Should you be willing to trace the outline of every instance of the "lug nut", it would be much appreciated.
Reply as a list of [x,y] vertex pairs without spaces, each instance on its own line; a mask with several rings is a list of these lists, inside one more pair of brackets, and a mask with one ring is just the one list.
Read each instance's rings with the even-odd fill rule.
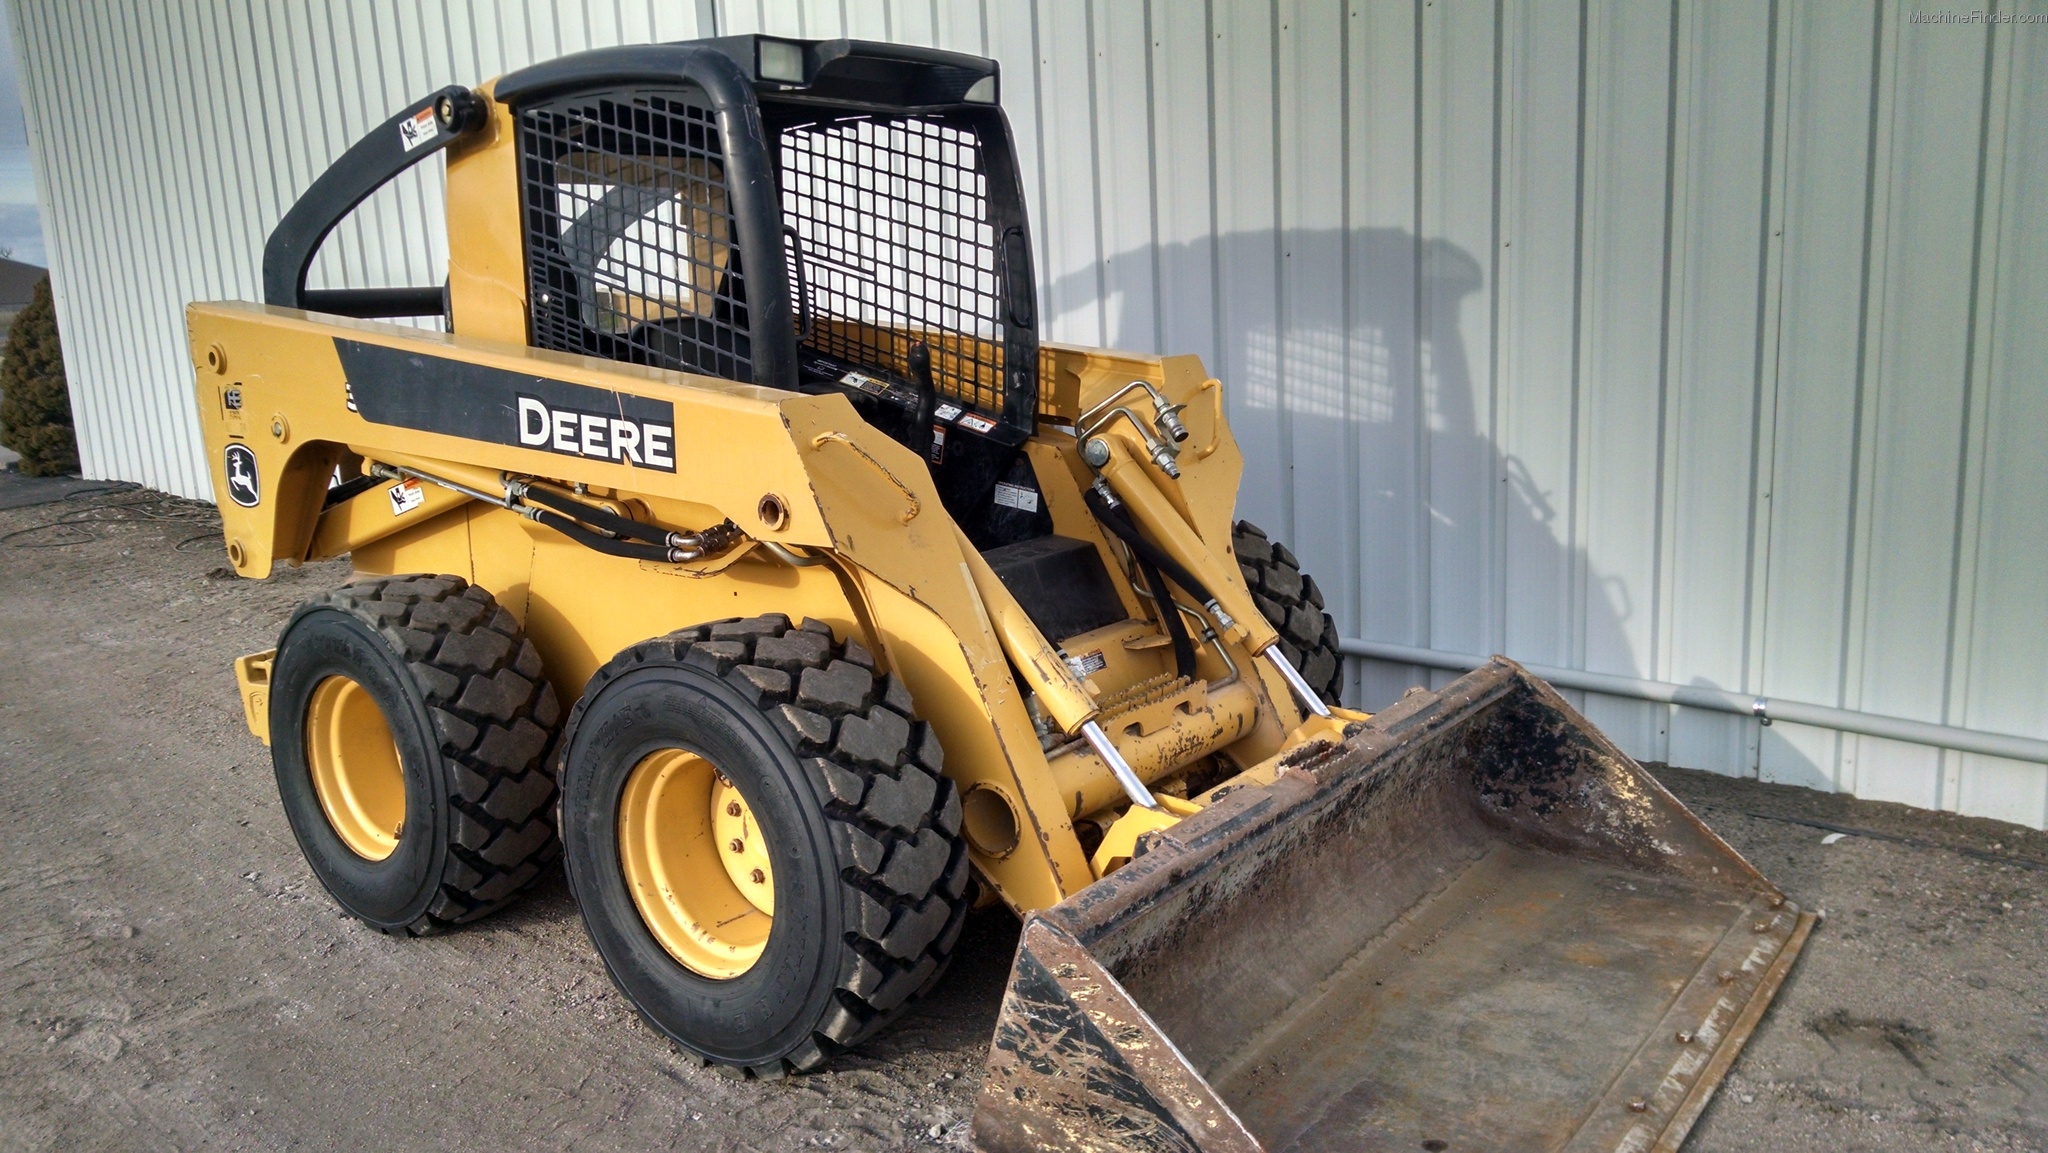
[[764,870],[757,868],[752,870],[751,874],[751,878],[754,883],[759,884],[765,883],[766,877]]
[[1691,1044],[1696,1035],[1690,1030],[1681,1030],[1676,1035],[1676,1039],[1679,1044]]
[[728,816],[737,817],[741,815],[741,807],[738,801],[728,801],[726,808],[726,812]]
[[1721,984],[1725,984],[1732,983],[1736,977],[1736,973],[1732,970],[1723,970],[1718,974],[1718,979]]
[[1630,1100],[1627,1107],[1630,1111],[1636,1113],[1642,1113],[1647,1111],[1648,1107],[1648,1103],[1640,1098]]
[[1760,921],[1753,924],[1753,931],[1760,933],[1767,931],[1770,926],[1769,922]]
[[744,844],[741,839],[735,838],[729,842],[728,848],[733,854],[738,854],[744,852]]

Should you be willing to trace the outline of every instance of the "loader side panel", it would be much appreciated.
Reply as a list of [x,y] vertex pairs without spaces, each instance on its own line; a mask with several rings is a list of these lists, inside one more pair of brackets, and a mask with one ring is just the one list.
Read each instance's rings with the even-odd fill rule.
[[780,613],[795,621],[813,618],[829,624],[839,637],[866,635],[831,567],[790,568],[763,554],[746,556],[712,575],[689,575],[677,567],[599,555],[570,542],[540,538],[532,542],[532,577],[525,590],[527,632],[546,659],[551,677],[570,688],[573,700],[600,666],[631,644],[699,623]]

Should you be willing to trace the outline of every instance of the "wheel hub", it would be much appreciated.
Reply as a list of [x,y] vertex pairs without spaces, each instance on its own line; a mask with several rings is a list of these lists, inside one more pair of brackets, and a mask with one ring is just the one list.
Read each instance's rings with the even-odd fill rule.
[[353,853],[370,861],[388,859],[397,847],[405,816],[405,782],[398,749],[385,718],[369,692],[359,682],[344,676],[328,676],[314,690],[308,708],[306,731],[308,763],[316,795],[334,832]]
[[704,757],[679,749],[665,749],[641,759],[628,776],[621,799],[619,837],[622,873],[644,924],[677,962],[704,976],[727,980],[745,973],[760,958],[772,926],[774,910],[773,872],[765,839],[742,793]]

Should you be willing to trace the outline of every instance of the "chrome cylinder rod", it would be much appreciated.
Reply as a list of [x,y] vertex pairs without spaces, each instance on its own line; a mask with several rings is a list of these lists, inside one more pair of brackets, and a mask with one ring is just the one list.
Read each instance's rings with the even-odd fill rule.
[[1133,803],[1148,809],[1164,811],[1148,788],[1118,751],[1097,722],[1090,720],[1082,725],[1080,732],[1097,754],[1108,767]]
[[1329,720],[1333,715],[1328,707],[1313,690],[1299,672],[1285,656],[1276,642],[1265,649],[1260,655],[1266,658],[1282,676],[1300,705],[1312,714]]

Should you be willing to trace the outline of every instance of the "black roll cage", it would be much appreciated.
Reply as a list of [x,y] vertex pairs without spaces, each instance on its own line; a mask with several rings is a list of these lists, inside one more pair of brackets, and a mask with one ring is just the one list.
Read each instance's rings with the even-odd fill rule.
[[[500,77],[493,96],[514,109],[549,97],[632,86],[690,85],[706,94],[725,145],[727,194],[732,204],[736,245],[748,258],[748,293],[754,382],[784,389],[798,386],[798,337],[773,152],[764,123],[764,98],[779,121],[813,108],[819,116],[871,114],[888,117],[942,110],[975,125],[982,136],[1004,255],[999,277],[1010,300],[1009,321],[1022,331],[1036,326],[1028,222],[1007,122],[998,109],[998,65],[989,59],[921,47],[852,40],[808,41],[751,35],[664,44],[595,49],[530,66]],[[306,276],[322,243],[337,223],[379,187],[482,126],[489,116],[486,98],[462,86],[449,86],[410,105],[359,140],[300,197],[269,237],[263,263],[265,303],[356,317],[403,317],[448,315],[446,286],[308,290]],[[1035,363],[1014,364],[1007,418],[1028,429],[1035,401]],[[431,111],[437,135],[414,143],[404,128]]]
[[[344,289],[306,289],[308,271],[322,244],[339,221],[384,184],[485,124],[488,106],[480,96],[463,86],[447,86],[412,104],[364,136],[327,169],[292,206],[267,239],[263,262],[264,303],[355,317],[399,317],[447,314],[445,287],[407,287]],[[437,131],[433,137],[418,141],[406,127],[420,122],[422,115],[430,115]]]

